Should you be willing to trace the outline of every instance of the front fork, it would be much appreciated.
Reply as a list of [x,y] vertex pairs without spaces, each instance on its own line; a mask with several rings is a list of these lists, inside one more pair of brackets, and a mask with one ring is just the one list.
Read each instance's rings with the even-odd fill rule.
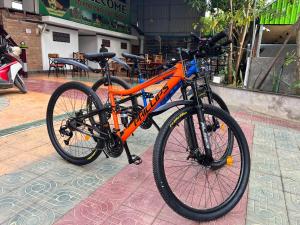
[[[193,93],[197,111],[197,118],[198,118],[201,135],[203,142],[205,153],[206,158],[212,161],[213,161],[212,155],[211,146],[207,129],[207,126],[205,120],[203,104],[201,98],[198,97],[198,90],[196,81],[193,81],[191,85]],[[187,117],[187,122],[189,129],[190,138],[192,146],[190,146],[194,152],[193,153],[198,155],[197,151],[199,151],[199,148],[197,140],[197,136],[196,136],[194,123],[192,117]],[[186,91],[186,87],[182,87],[182,92],[183,98],[184,100],[188,100],[188,99]]]

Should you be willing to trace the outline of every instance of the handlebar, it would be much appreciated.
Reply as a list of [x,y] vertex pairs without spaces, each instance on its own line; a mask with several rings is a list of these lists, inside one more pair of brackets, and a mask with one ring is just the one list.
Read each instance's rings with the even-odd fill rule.
[[222,43],[221,47],[225,47],[234,42],[231,40],[227,40],[226,42]]
[[228,38],[224,43],[218,44],[217,43],[223,39],[227,37],[227,30],[223,31],[210,38],[201,38],[194,33],[191,33],[191,37],[198,41],[198,46],[197,50],[193,51],[189,51],[189,53],[191,56],[195,56],[200,58],[207,57],[217,56],[223,54],[223,48],[227,46],[232,43],[232,40],[228,40]]
[[197,37],[199,36],[192,32],[190,33],[191,37],[192,37],[198,41],[200,41],[200,37]]
[[211,46],[213,46],[219,41],[226,37],[227,37],[227,33],[224,31],[223,31],[219,33],[214,36],[209,40],[208,44]]

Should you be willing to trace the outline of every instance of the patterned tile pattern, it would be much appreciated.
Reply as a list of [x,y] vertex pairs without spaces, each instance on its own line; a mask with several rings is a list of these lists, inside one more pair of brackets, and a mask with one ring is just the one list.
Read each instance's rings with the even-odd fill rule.
[[[88,206],[93,204],[94,199],[88,198],[98,187],[107,183],[107,181],[127,165],[127,159],[123,156],[118,159],[107,159],[102,155],[93,163],[89,165],[80,167],[67,163],[58,156],[49,142],[46,132],[45,127],[40,127],[10,136],[0,138],[1,149],[0,154],[1,167],[4,167],[0,177],[0,224],[52,224],[69,211],[77,204],[86,198]],[[153,143],[157,133],[152,127],[148,132],[149,137],[144,133],[139,131],[135,136],[130,139],[129,146],[133,153],[140,155]],[[135,166],[134,170],[124,171],[124,175],[121,179],[126,179],[130,177],[137,178],[146,178],[137,174]],[[112,189],[111,190],[118,195],[118,190]],[[126,188],[123,193],[130,194]],[[144,181],[132,180],[132,183]],[[150,160],[144,165],[151,165]],[[107,196],[105,192],[99,195]],[[143,143],[143,145],[137,145],[138,142]],[[125,212],[120,211],[120,216]],[[11,170],[7,170],[9,166],[11,166]]]
[[4,110],[5,108],[9,106],[9,99],[3,96],[0,96],[0,111]]
[[[125,154],[117,159],[108,160],[102,155],[93,163],[87,166],[79,167],[67,163],[58,156],[49,141],[46,129],[43,122],[34,123],[44,118],[45,111],[50,95],[56,87],[67,80],[63,78],[52,78],[38,77],[26,81],[30,91],[24,103],[19,94],[9,93],[7,97],[0,96],[0,130],[21,126],[28,122],[33,125],[27,126],[25,131],[0,138],[0,224],[44,225],[51,224],[69,225],[128,224],[200,224],[179,216],[165,204],[157,190],[152,173],[152,146],[158,133],[152,128],[146,131],[139,130],[128,140],[132,152],[139,155],[143,154],[143,163],[139,166],[128,166]],[[249,190],[237,206],[226,216],[217,220],[202,224],[216,225],[271,224],[300,224],[300,123],[286,121],[243,112],[234,112],[234,117],[238,119],[248,140],[249,145],[252,149],[252,166]],[[19,118],[15,108],[22,106],[25,113]],[[11,116],[11,120],[3,119],[4,107]],[[159,124],[166,120],[171,112],[159,117]],[[78,79],[89,85],[96,79]]]
[[300,212],[300,174],[300,146],[298,141],[299,135],[299,131],[275,125],[267,126],[261,123],[256,123],[253,142],[252,167],[252,171],[249,188],[249,197],[247,217],[247,224],[277,224],[300,224],[299,216]]

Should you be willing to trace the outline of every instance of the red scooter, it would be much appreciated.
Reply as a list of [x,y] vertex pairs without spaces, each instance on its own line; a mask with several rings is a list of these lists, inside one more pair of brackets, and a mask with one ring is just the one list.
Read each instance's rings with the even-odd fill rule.
[[16,58],[19,57],[21,53],[21,49],[18,47],[11,47],[7,45],[2,45],[4,46],[0,46],[0,89],[4,89],[13,88],[14,84],[22,93],[27,93],[27,89],[24,82],[21,77],[20,74],[23,68],[21,62]]

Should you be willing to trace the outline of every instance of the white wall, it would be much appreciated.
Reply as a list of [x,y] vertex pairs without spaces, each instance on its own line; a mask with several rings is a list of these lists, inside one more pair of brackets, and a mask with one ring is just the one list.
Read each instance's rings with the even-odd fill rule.
[[[73,57],[73,52],[78,52],[79,48],[78,31],[62,28],[51,26],[47,26],[47,30],[49,30],[50,31],[45,31],[41,36],[42,50],[43,64],[43,68],[44,70],[48,70],[49,66],[48,54],[54,53],[59,54],[60,57],[71,58]],[[53,39],[53,31],[58,32],[66,33],[70,34],[70,43],[58,42],[54,42]]]
[[[84,53],[98,52],[99,50],[97,42],[97,36],[95,35],[93,36],[79,36],[79,52]],[[88,64],[90,66],[93,68],[99,68],[98,64],[89,61]]]
[[[105,47],[107,48],[109,52],[113,52],[117,54],[115,55],[118,57],[123,57],[120,55],[124,52],[129,53],[131,53],[131,46],[130,41],[123,39],[122,39],[111,37],[101,35],[97,35],[97,39],[98,39],[97,43],[98,47],[98,52],[101,47],[102,41],[102,39],[105,39],[110,40],[110,47]],[[121,49],[121,43],[124,43],[122,42],[127,43],[127,49]]]

